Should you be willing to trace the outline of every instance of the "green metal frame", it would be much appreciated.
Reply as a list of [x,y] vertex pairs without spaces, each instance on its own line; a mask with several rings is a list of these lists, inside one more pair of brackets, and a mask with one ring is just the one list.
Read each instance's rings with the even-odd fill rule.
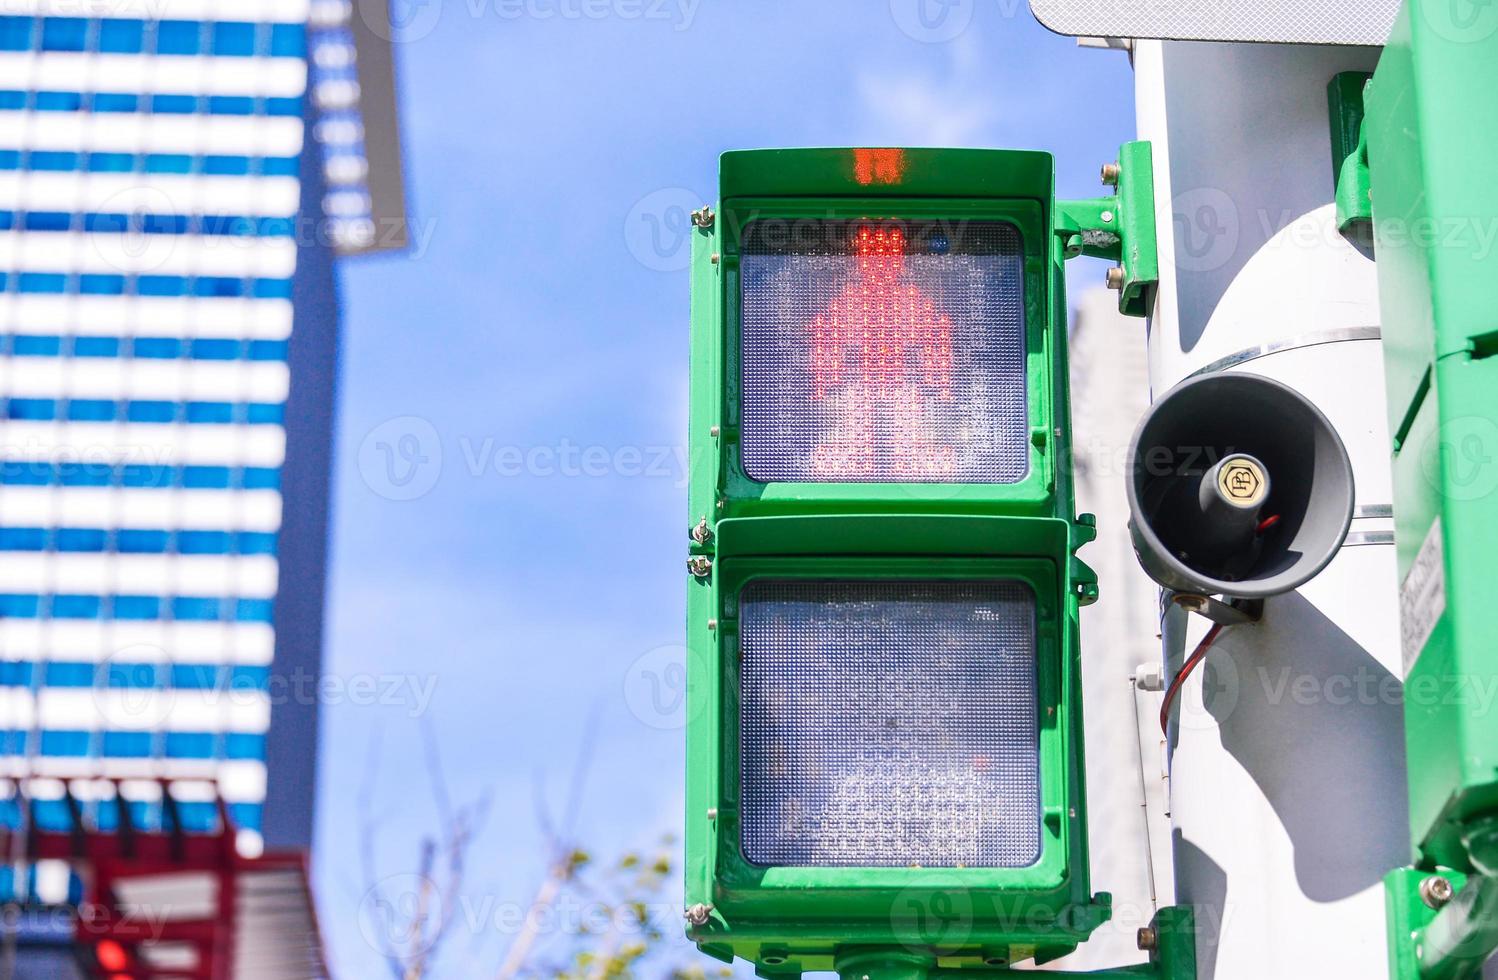
[[1133,141],[1120,147],[1115,195],[1091,199],[1059,202],[1056,229],[1063,238],[1066,258],[1082,255],[1109,259],[1119,263],[1118,308],[1125,315],[1143,317],[1149,315],[1151,291],[1159,281],[1152,151],[1152,145],[1146,141]]
[[[1030,957],[1039,962],[1067,953],[1110,916],[1110,896],[1089,891],[1077,625],[1079,607],[1097,597],[1097,577],[1074,553],[1096,535],[1091,515],[1075,515],[1069,464],[1070,430],[1063,263],[1082,225],[1054,202],[1052,158],[1032,151],[827,149],[730,152],[722,157],[719,213],[699,221],[693,241],[689,520],[688,673],[686,903],[694,912],[688,934],[711,956],[750,959],[765,975],[840,968],[838,959],[859,951],[896,949],[936,970],[981,968],[989,973]],[[738,839],[737,597],[746,583],[762,576],[931,579],[1020,578],[1037,596],[1037,694],[1041,742],[1042,852],[1027,868],[763,868],[744,860]],[[1005,220],[1022,236],[1030,441],[1030,470],[1018,483],[980,485],[759,483],[746,476],[740,460],[739,265],[743,229],[755,219]],[[961,909],[960,936],[945,928],[937,936],[901,913],[913,901],[920,921],[955,902]],[[1153,261],[1153,208],[1138,203],[1144,190],[1127,195],[1149,220],[1149,248],[1137,252],[1132,268],[1143,274]]]
[[[1492,601],[1492,559],[1498,528],[1498,329],[1493,298],[1498,279],[1498,249],[1484,236],[1498,229],[1498,185],[1490,176],[1498,145],[1498,28],[1489,9],[1472,22],[1453,21],[1453,7],[1439,0],[1405,0],[1364,98],[1364,130],[1379,281],[1394,490],[1394,509],[1405,650],[1405,725],[1414,870],[1395,871],[1387,880],[1391,913],[1391,962],[1399,978],[1468,976],[1498,943],[1498,846],[1498,715],[1481,698],[1444,696],[1454,685],[1498,678],[1498,604]],[[1438,871],[1462,886],[1439,914],[1425,915],[1410,885]]]

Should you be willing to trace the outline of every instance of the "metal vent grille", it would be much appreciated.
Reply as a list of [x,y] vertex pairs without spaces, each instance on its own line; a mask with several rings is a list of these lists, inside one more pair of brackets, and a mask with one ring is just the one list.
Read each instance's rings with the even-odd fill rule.
[[961,582],[776,580],[751,582],[740,596],[741,677],[740,728],[743,853],[755,865],[887,867],[1026,867],[1039,859],[1040,847],[1038,736],[1035,679],[1035,596],[1026,584],[1010,580]]
[[[1030,0],[1033,13],[1049,30],[1070,35],[1227,41],[1382,46],[1387,39],[1400,5],[1399,0],[1256,0],[1252,2],[1204,2],[1200,0]],[[1450,23],[1461,25],[1461,15],[1452,14]],[[1480,11],[1482,3],[1471,3],[1470,10]],[[1469,20],[1476,18],[1463,10]]]
[[1014,483],[1029,472],[1023,261],[1020,233],[1012,224],[992,221],[892,222],[829,220],[763,221],[746,224],[741,249],[743,460],[746,475],[760,482]]

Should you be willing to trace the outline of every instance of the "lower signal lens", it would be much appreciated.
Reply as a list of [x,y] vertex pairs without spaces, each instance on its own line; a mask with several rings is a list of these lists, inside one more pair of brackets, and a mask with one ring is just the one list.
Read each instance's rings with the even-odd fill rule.
[[740,595],[740,730],[743,854],[754,865],[849,867],[1026,867],[1040,858],[1040,825],[1034,592],[1020,581],[836,581],[802,579],[752,581]]

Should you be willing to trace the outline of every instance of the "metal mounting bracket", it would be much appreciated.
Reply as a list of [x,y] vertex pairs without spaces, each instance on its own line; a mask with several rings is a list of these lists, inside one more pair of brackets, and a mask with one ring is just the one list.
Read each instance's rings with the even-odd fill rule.
[[1108,285],[1119,292],[1119,311],[1126,315],[1144,317],[1149,313],[1149,290],[1159,282],[1152,148],[1148,141],[1134,141],[1121,146],[1118,162],[1103,166],[1103,182],[1116,188],[1114,196],[1057,202],[1056,233],[1064,239],[1066,258],[1082,255],[1110,259],[1119,264],[1108,275]]

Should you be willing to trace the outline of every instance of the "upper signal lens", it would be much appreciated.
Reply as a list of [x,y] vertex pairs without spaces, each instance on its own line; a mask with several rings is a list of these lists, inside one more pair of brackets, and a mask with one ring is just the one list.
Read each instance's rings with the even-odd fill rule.
[[741,247],[743,461],[746,475],[760,482],[1015,483],[1028,473],[1028,430],[1022,242],[1016,227],[997,221],[758,220],[745,225]]

